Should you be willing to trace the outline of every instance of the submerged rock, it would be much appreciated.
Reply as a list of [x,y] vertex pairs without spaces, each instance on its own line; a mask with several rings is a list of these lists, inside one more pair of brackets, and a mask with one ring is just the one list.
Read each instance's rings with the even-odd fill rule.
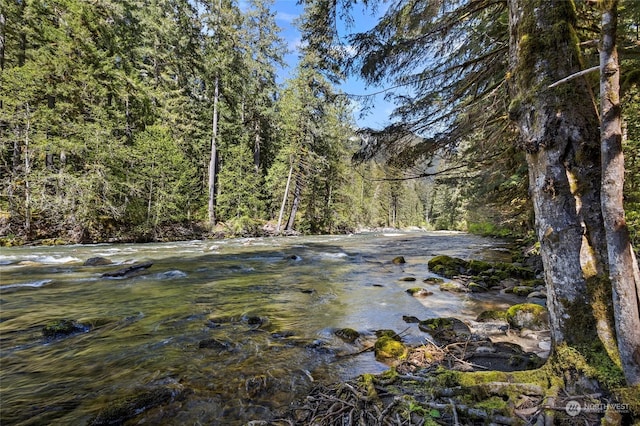
[[43,327],[42,332],[44,338],[48,340],[57,339],[80,333],[84,333],[90,331],[91,325],[80,323],[70,319],[62,319],[49,323]]
[[349,328],[342,328],[335,331],[334,334],[346,342],[351,343],[355,342],[355,341],[359,336],[360,338],[360,333],[357,331],[353,329]]
[[234,347],[231,342],[224,341],[213,338],[207,339],[200,341],[198,347],[201,349],[230,350]]
[[113,263],[110,259],[103,257],[94,257],[87,259],[83,264],[83,266],[98,266],[109,265]]
[[155,407],[169,403],[182,395],[182,389],[174,389],[166,387],[167,388],[146,389],[140,390],[137,394],[129,396],[121,400],[114,401],[106,408],[100,411],[97,416],[92,419],[88,424],[93,426],[110,425],[118,425],[123,424],[128,420],[132,419],[144,412]]

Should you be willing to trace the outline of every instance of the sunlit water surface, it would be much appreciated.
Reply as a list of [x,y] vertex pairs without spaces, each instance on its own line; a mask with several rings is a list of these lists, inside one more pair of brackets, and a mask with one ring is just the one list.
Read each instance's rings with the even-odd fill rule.
[[[372,351],[350,356],[361,348],[336,337],[334,330],[346,327],[359,331],[365,339],[381,328],[402,332],[408,342],[421,343],[427,338],[414,324],[404,323],[403,315],[427,318],[447,315],[469,320],[488,307],[506,307],[507,300],[483,300],[474,295],[439,292],[420,300],[405,293],[408,287],[424,286],[422,279],[432,276],[426,262],[437,254],[489,260],[504,259],[506,250],[499,241],[458,233],[369,233],[356,235],[192,241],[176,243],[3,248],[0,254],[0,424],[91,424],[104,408],[127,407],[127,401],[140,401],[140,394],[153,395],[169,389],[171,397],[145,410],[130,403],[142,412],[136,420],[149,424],[243,424],[250,420],[265,419],[300,396],[315,382],[330,382],[385,370],[387,366],[376,361]],[[71,319],[94,326],[90,331],[46,342],[41,328],[56,319]],[[139,277],[102,279],[101,274],[144,260],[154,264]],[[82,266],[86,259],[98,256],[109,258],[114,265],[96,267]],[[396,256],[404,256],[408,263],[397,266],[390,261]],[[223,346],[200,344],[211,339]],[[401,281],[412,276],[417,281]]]

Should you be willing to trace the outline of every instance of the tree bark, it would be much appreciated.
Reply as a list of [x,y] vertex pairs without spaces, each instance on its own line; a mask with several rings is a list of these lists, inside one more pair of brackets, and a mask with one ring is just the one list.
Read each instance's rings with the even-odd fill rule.
[[295,220],[295,218],[301,202],[301,194],[303,182],[302,177],[300,173],[298,173],[296,179],[296,183],[293,194],[293,198],[291,212],[286,225],[285,230],[288,231],[292,231]]
[[548,306],[554,347],[563,343],[572,344],[593,341],[598,329],[589,296],[593,291],[587,283],[599,283],[595,278],[602,276],[604,245],[599,243],[598,236],[603,232],[599,198],[600,165],[598,143],[598,117],[588,86],[583,78],[571,80],[556,88],[548,88],[549,84],[580,71],[580,56],[574,29],[576,18],[573,2],[564,0],[511,0],[509,4],[510,24],[510,71],[509,86],[512,100],[508,113],[519,129],[519,143],[525,151],[529,170],[530,193],[534,207],[536,231],[540,244],[548,295]]
[[608,251],[609,270],[612,287],[614,312],[618,345],[622,365],[626,380],[631,385],[640,384],[640,317],[637,276],[638,266],[634,258],[623,206],[624,161],[622,143],[621,108],[619,96],[619,66],[616,45],[617,10],[618,0],[602,2],[604,6],[602,13],[602,32],[600,54],[601,144],[602,168],[602,206]]
[[279,214],[278,221],[276,229],[276,234],[279,234],[280,232],[282,221],[283,216],[286,205],[291,180],[293,171],[293,164],[291,164],[289,171],[282,203],[281,208]]

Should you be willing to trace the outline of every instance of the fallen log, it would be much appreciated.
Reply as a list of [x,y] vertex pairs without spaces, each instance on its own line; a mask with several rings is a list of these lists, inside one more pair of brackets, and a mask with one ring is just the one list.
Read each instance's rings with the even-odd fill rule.
[[119,269],[115,271],[109,272],[104,272],[100,277],[107,278],[128,277],[143,270],[150,268],[154,264],[151,262],[144,262],[142,263],[134,264],[124,268]]

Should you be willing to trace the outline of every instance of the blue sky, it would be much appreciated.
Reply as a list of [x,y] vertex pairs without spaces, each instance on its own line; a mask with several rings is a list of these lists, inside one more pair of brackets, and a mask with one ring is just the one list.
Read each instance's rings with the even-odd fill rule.
[[[297,4],[297,0],[274,0],[273,10],[277,13],[276,22],[282,29],[281,35],[286,41],[290,52],[286,57],[288,68],[282,71],[283,80],[289,73],[294,71],[298,58],[298,53],[297,49],[300,43],[301,35],[292,22],[303,12],[303,6]],[[393,109],[393,105],[383,99],[385,95],[381,94],[376,96],[373,106],[364,117],[360,117],[359,110],[356,103],[355,118],[358,126],[380,129],[390,122],[389,116]],[[363,81],[352,76],[341,86],[341,90],[350,94],[365,94],[379,91],[381,87],[367,87]],[[355,20],[355,30],[362,31],[371,28],[377,20],[368,13],[363,13],[356,7],[353,12],[358,14]]]

